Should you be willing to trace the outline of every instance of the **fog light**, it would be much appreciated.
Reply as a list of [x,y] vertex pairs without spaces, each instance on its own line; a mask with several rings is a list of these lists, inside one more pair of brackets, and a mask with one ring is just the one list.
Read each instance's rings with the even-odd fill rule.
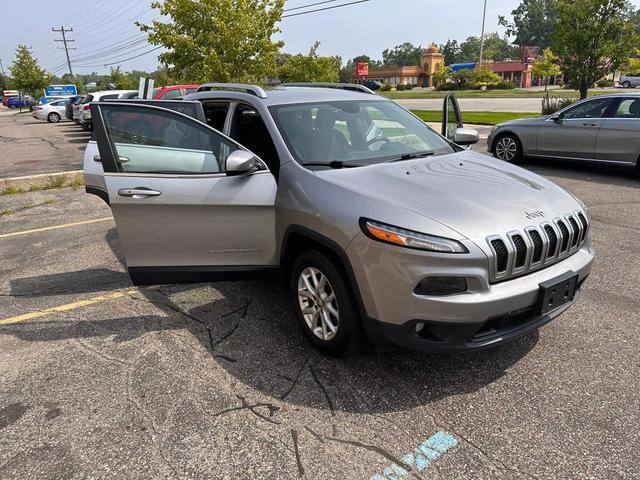
[[448,295],[462,293],[467,290],[467,285],[465,277],[435,276],[433,277],[428,277],[422,280],[415,289],[415,293],[419,295]]

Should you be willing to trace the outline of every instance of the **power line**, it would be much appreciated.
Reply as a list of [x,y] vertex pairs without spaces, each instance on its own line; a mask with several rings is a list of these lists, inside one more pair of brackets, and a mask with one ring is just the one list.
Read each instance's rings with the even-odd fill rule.
[[128,58],[122,59],[119,60],[114,62],[102,64],[86,65],[82,65],[76,66],[81,68],[92,67],[105,66],[110,66],[122,63],[143,56],[159,49],[163,47],[161,46],[157,46],[157,47],[137,55]]
[[283,12],[285,12],[303,9],[323,4],[332,3],[339,0],[326,0],[319,2],[301,6],[284,9]]
[[73,74],[69,55],[69,51],[68,42],[73,42],[76,40],[67,39],[65,34],[68,32],[73,32],[73,28],[66,29],[62,25],[61,28],[57,29],[52,28],[52,32],[62,33],[62,39],[55,39],[54,41],[63,43],[70,75],[73,76]]
[[[335,9],[352,5],[364,3],[371,1],[372,0],[359,0],[343,4],[330,6],[302,12],[285,15],[282,16],[282,18],[286,18],[291,17],[304,15],[317,12]],[[311,5],[307,5],[308,8]],[[300,7],[303,8],[305,7]]]

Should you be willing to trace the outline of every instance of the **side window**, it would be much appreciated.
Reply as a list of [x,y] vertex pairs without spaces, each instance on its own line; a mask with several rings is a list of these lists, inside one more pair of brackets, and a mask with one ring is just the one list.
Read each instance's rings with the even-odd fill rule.
[[177,98],[182,96],[182,93],[180,89],[173,89],[175,90],[170,90],[166,92],[162,95],[161,99],[165,100],[169,100]]
[[271,173],[277,177],[279,170],[279,159],[277,153],[276,147],[266,126],[256,109],[246,105],[239,105],[235,110],[232,123],[230,137],[232,138],[262,159],[267,165]]
[[108,138],[116,152],[118,172],[131,173],[178,174],[207,174],[223,172],[227,156],[239,148],[222,136],[210,130],[199,122],[172,112],[150,108],[119,105],[102,105],[101,111]]
[[117,99],[119,95],[120,94],[107,94],[109,95],[104,95],[100,97],[100,101],[104,100],[113,99]]
[[563,118],[568,119],[595,118],[602,118],[610,103],[610,99],[606,98],[604,99],[599,99],[587,101],[569,109],[564,112]]
[[640,118],[640,98],[638,99],[623,99],[620,103],[613,117],[616,118],[631,118],[636,119]]
[[185,90],[186,94],[188,94],[195,93],[197,90],[197,88],[186,88]]
[[218,131],[223,132],[225,123],[229,108],[229,103],[221,103],[203,102],[203,108],[207,124]]

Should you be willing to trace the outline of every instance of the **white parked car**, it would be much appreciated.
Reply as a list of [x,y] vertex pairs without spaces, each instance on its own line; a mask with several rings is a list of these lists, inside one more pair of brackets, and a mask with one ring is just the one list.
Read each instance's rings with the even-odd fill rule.
[[79,110],[79,122],[85,131],[91,131],[93,127],[92,125],[90,103],[100,101],[111,99],[128,98],[132,98],[136,96],[138,92],[133,90],[109,90],[107,91],[100,91],[91,93],[86,95],[81,104]]
[[628,75],[623,75],[620,79],[618,83],[621,87],[626,88],[634,88],[640,85],[640,74],[626,74]]
[[66,106],[70,99],[62,99],[60,100],[56,100],[46,104],[33,106],[33,117],[40,120],[45,120],[51,123],[59,123],[64,117],[65,119]]

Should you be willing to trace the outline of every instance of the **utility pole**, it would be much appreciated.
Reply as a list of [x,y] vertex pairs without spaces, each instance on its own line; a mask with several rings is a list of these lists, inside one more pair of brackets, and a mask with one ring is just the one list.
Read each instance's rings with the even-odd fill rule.
[[5,72],[3,66],[2,60],[0,58],[0,73],[1,73],[4,78],[5,76]]
[[54,41],[63,43],[70,75],[73,76],[73,74],[69,54],[69,49],[74,49],[67,46],[68,43],[76,41],[71,39],[67,39],[65,34],[68,32],[73,32],[73,28],[66,29],[62,25],[60,29],[56,29],[52,28],[52,32],[57,32],[62,34],[62,39],[57,39]]
[[484,48],[484,44],[485,24],[486,16],[487,0],[484,0],[483,18],[482,21],[482,29],[480,43],[480,49],[479,66],[482,67]]

